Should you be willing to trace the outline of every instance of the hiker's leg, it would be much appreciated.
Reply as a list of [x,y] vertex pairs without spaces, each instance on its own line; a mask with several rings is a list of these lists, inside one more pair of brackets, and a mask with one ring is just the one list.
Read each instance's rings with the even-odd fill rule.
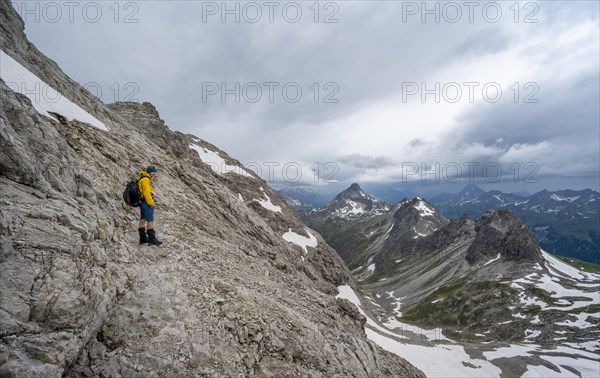
[[139,243],[140,245],[144,244],[148,242],[148,238],[145,227],[140,227],[139,229],[138,227],[139,237]]
[[138,226],[139,237],[140,237],[139,243],[140,245],[144,244],[148,242],[148,237],[146,231],[147,216],[146,215],[147,211],[146,210],[147,204],[143,203],[140,208],[140,218]]
[[141,207],[140,205],[140,218],[138,228],[145,228],[146,226],[146,218],[145,206],[144,208],[145,203],[142,203]]
[[154,228],[154,209],[155,208],[147,206],[149,207],[145,210],[145,217],[148,223],[147,224],[148,243],[151,245],[157,245],[157,246],[162,244],[163,243],[156,238],[156,234]]

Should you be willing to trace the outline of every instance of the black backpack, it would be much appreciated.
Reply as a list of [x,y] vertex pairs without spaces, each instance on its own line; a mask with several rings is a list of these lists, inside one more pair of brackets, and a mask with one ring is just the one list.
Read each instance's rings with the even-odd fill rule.
[[129,181],[127,184],[123,193],[123,198],[124,202],[133,207],[140,207],[142,203],[142,197],[139,189],[138,182],[139,184],[139,179],[136,181]]

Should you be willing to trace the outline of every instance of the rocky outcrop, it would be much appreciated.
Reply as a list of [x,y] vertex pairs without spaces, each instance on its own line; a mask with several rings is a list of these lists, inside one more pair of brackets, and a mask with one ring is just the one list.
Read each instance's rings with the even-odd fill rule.
[[160,147],[167,152],[178,158],[194,156],[195,152],[190,149],[187,144],[189,140],[181,133],[171,131],[160,117],[157,109],[151,103],[145,102],[141,104],[133,102],[117,102],[107,106],[110,110],[119,115],[131,125],[135,127],[136,131]]
[[[196,138],[170,131],[151,104],[120,103],[107,106],[76,84],[26,40],[21,21],[7,0],[1,0],[0,48],[107,126],[107,132],[76,120],[59,122],[34,110],[31,101],[0,81],[0,247],[0,376],[125,376],[129,377],[176,376],[423,376],[417,369],[367,340],[359,317],[334,298],[339,284],[356,285],[339,257],[314,231],[309,231],[278,195],[259,177],[215,173],[189,146]],[[157,231],[164,244],[159,248],[137,245],[137,210],[124,204],[120,197],[125,183],[150,163],[160,169],[155,181]],[[290,229],[301,235],[312,232],[318,243],[305,251],[281,236]],[[274,212],[257,201],[268,196],[281,212]],[[225,153],[218,153],[230,163],[235,164]]]
[[446,226],[441,228],[426,238],[421,238],[415,248],[423,253],[433,252],[443,250],[458,242],[472,241],[475,235],[475,224],[470,218],[462,218],[458,220],[451,220]]
[[397,251],[397,257],[419,252],[414,247],[421,239],[446,226],[450,221],[444,217],[426,201],[418,197],[411,200],[403,201],[394,213],[392,218],[393,226],[390,230],[384,248]]
[[476,235],[466,254],[465,258],[470,264],[474,264],[500,256],[508,261],[531,262],[536,262],[543,264],[541,252],[538,242],[530,228],[521,221],[516,214],[507,208],[503,208],[496,212],[492,211],[487,212],[476,222],[475,227]]

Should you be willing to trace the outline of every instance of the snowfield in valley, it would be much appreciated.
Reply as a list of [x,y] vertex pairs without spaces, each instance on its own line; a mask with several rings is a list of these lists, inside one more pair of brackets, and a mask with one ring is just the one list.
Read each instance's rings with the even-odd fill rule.
[[[367,319],[365,330],[368,338],[384,349],[404,358],[420,369],[429,377],[499,377],[503,372],[501,368],[509,358],[527,359],[526,371],[520,376],[525,378],[552,377],[600,377],[600,340],[590,340],[577,343],[569,342],[552,349],[534,343],[535,338],[541,334],[541,330],[525,329],[525,343],[494,348],[490,345],[490,350],[486,350],[474,356],[467,353],[464,347],[442,335],[442,329],[428,330],[400,322],[392,317],[382,327],[365,313],[359,298],[352,288],[346,285],[338,286],[339,295],[335,298],[344,298],[352,302]],[[524,291],[526,285],[532,285],[549,293],[555,301],[553,307],[536,298],[529,298],[522,292],[520,298],[524,306],[539,305],[543,311],[556,310],[563,311],[600,304],[600,293],[581,290],[576,287],[600,287],[600,274],[581,272],[547,253],[541,251],[550,274],[538,265],[535,272],[513,282],[511,287]],[[557,324],[569,327],[586,328],[597,327],[597,322],[590,322],[590,317],[599,319],[600,313],[588,313],[584,311],[572,316],[573,320]],[[400,315],[400,301],[389,292],[390,297],[397,300],[395,312]],[[420,335],[423,342],[415,343],[408,335]],[[539,324],[541,319],[537,316],[531,323]],[[485,264],[490,264],[499,258],[494,258]],[[519,314],[513,314],[517,318],[525,316]],[[569,331],[556,331],[558,335]]]

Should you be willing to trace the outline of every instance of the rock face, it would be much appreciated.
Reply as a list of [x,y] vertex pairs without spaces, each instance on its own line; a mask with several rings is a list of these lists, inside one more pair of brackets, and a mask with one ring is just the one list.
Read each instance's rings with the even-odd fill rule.
[[504,208],[496,212],[490,211],[485,213],[475,224],[476,235],[465,256],[466,260],[471,264],[475,264],[495,257],[500,256],[507,260],[516,261],[537,262],[542,263],[542,257],[538,243],[533,232],[518,217],[515,213],[508,209]]
[[414,253],[418,253],[420,249],[415,248],[421,239],[446,226],[450,221],[444,217],[426,201],[418,197],[411,200],[401,202],[393,214],[392,219],[393,224],[389,231],[389,237],[387,237],[383,246],[384,250],[394,251],[394,257],[400,258]]
[[[27,97],[13,91],[4,81],[0,82],[0,247],[0,376],[124,376],[128,377],[179,376],[419,376],[424,375],[400,358],[384,351],[366,339],[359,315],[335,298],[338,284],[357,286],[341,260],[316,232],[308,230],[287,204],[258,177],[214,171],[190,145],[200,146],[234,167],[238,162],[213,146],[194,137],[170,131],[152,104],[118,103],[107,106],[67,77],[58,66],[27,41],[21,21],[8,0],[1,0],[0,49],[107,126],[108,132],[75,120],[59,122],[36,111]],[[158,237],[165,242],[161,248],[137,245],[137,210],[122,203],[121,194],[126,182],[151,163],[160,170],[154,181]],[[303,249],[281,237],[290,230],[305,238],[310,233],[317,241],[316,246]]]

